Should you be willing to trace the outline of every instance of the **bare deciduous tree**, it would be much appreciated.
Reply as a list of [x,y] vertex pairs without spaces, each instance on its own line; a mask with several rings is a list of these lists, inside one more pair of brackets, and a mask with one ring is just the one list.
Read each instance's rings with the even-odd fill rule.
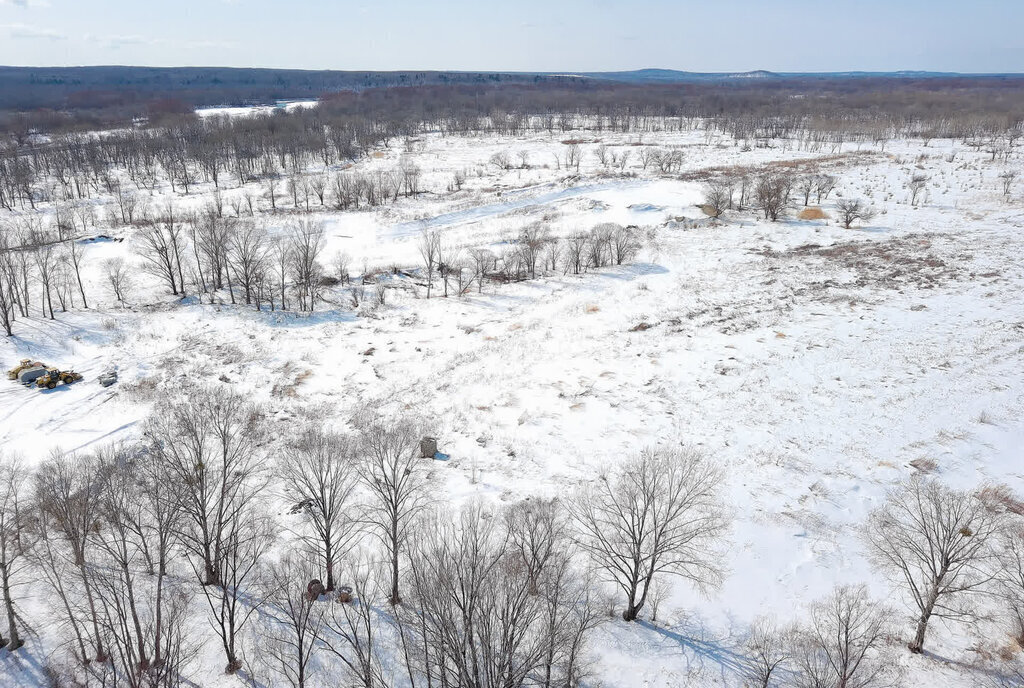
[[375,567],[365,562],[357,562],[350,573],[353,598],[349,603],[333,604],[325,619],[325,631],[321,639],[327,651],[341,660],[354,683],[362,688],[384,688],[395,685],[394,676],[397,670],[387,668],[394,664],[382,655],[382,648],[379,640],[378,615],[373,605],[379,590]]
[[[251,595],[264,556],[276,538],[272,520],[257,508],[256,503],[247,503],[244,507],[233,511],[225,524],[221,538],[219,558],[213,575],[220,583],[201,586],[210,614],[210,622],[221,643],[227,661],[225,673],[234,673],[242,667],[239,644],[242,632],[252,616],[261,607],[262,597]],[[192,562],[198,573],[198,567]]]
[[1018,175],[1018,170],[1007,170],[998,175],[1001,182],[1004,196],[1009,196],[1014,182]]
[[139,231],[138,255],[143,259],[143,267],[149,272],[165,283],[172,295],[184,294],[182,256],[185,250],[185,238],[182,224],[176,221],[173,211],[168,205],[168,211],[160,220]]
[[[105,636],[101,631],[91,566],[94,542],[90,535],[100,517],[101,503],[101,462],[99,457],[90,454],[75,456],[56,453],[36,471],[35,490],[40,518],[37,524],[40,535],[36,552],[40,567],[55,593],[80,661],[85,665],[94,660],[104,663],[108,658]],[[85,599],[85,605],[80,604],[79,590]]]
[[259,278],[267,271],[269,259],[266,233],[262,228],[248,222],[241,222],[228,238],[227,264],[233,273],[238,284],[242,287],[246,304],[250,304],[257,295]]
[[323,624],[328,602],[320,601],[317,592],[308,590],[308,584],[316,571],[311,564],[289,553],[281,560],[270,566],[268,575],[263,583],[263,596],[267,603],[264,610],[272,618],[262,634],[264,655],[269,661],[273,670],[293,688],[305,688],[310,677],[310,664],[323,632]]
[[732,185],[727,182],[719,180],[712,182],[706,187],[704,195],[704,201],[705,211],[713,217],[717,218],[721,216],[727,208],[731,207],[732,203],[733,190]]
[[722,473],[698,453],[687,449],[649,449],[626,463],[615,478],[605,476],[579,494],[569,505],[580,532],[579,543],[626,595],[627,605],[622,617],[627,621],[635,620],[645,603],[655,576],[661,573],[680,575],[703,589],[717,584],[722,575],[721,560],[715,553],[715,546],[728,526],[718,494]]
[[323,224],[309,221],[297,221],[290,242],[290,254],[293,265],[292,272],[301,310],[313,311],[320,294],[323,270],[319,262],[319,257],[324,247],[325,237]]
[[633,229],[620,226],[616,226],[612,232],[608,243],[611,261],[616,265],[622,265],[632,260],[640,251],[641,245],[636,233]]
[[745,671],[749,684],[753,688],[769,688],[774,685],[780,685],[778,678],[781,669],[792,657],[792,637],[784,631],[778,628],[774,620],[766,617],[758,617],[753,623],[745,645],[748,658]]
[[1009,527],[1001,535],[1001,545],[998,550],[999,564],[996,575],[997,589],[1001,598],[1005,601],[1013,628],[1012,635],[1019,644],[1024,645],[1024,529],[1015,523],[1015,527]]
[[865,586],[843,586],[838,588],[827,598],[812,605],[808,625],[798,630],[795,643],[794,662],[798,671],[795,682],[801,688],[867,688],[886,685],[892,674],[892,665],[879,657],[877,651],[883,643],[886,632],[886,609],[870,599]]
[[129,269],[125,261],[122,257],[115,257],[104,260],[103,265],[109,288],[115,297],[117,301],[123,304],[126,292],[130,289],[131,283]]
[[823,200],[826,200],[838,181],[835,176],[826,174],[820,174],[815,176],[815,184],[816,201],[819,205]]
[[29,506],[32,498],[29,472],[20,460],[0,454],[0,535],[0,590],[2,590],[4,610],[7,618],[7,634],[5,638],[0,631],[0,645],[12,652],[25,645],[19,629],[20,615],[16,601],[20,590],[27,582],[29,560],[24,556],[32,546],[31,510]]
[[914,207],[918,204],[918,200],[921,193],[927,186],[928,177],[922,173],[915,173],[908,182],[907,187],[911,194],[911,203]]
[[818,187],[819,179],[818,175],[807,174],[798,178],[794,184],[795,188],[803,197],[803,206],[808,206],[810,197],[813,191]]
[[369,414],[356,420],[360,435],[359,448],[359,477],[369,492],[369,503],[360,519],[381,542],[386,551],[390,575],[389,598],[392,605],[401,604],[400,585],[401,563],[413,519],[426,506],[425,469],[419,455],[419,441],[422,435],[416,422],[406,419],[388,423]]
[[904,588],[918,617],[914,638],[908,646],[915,654],[922,651],[929,622],[932,618],[970,618],[974,611],[962,603],[967,595],[978,591],[992,579],[993,575],[988,566],[994,556],[993,544],[1001,521],[999,514],[974,493],[950,489],[935,480],[916,478],[889,493],[885,503],[873,512],[866,523],[863,534],[876,564]]
[[479,504],[462,510],[454,524],[450,517],[432,519],[418,534],[418,542],[412,556],[412,599],[421,622],[421,639],[428,685],[433,675],[443,685],[461,685],[470,688],[501,688],[505,686],[522,686],[526,678],[541,665],[545,652],[543,601],[539,595],[531,595],[528,574],[504,545],[504,535],[493,519],[485,517]]
[[350,526],[347,508],[357,478],[352,450],[346,437],[311,429],[303,434],[285,450],[280,468],[284,483],[295,503],[293,509],[303,520],[300,535],[325,569],[326,591],[334,591],[336,584],[335,567],[342,553],[342,548],[350,536]]
[[182,541],[191,556],[202,585],[219,585],[225,539],[229,531],[237,526],[235,515],[243,512],[265,485],[262,454],[258,448],[261,436],[258,409],[242,397],[223,388],[191,388],[184,396],[164,402],[152,417],[146,433],[154,442],[154,450],[168,470],[179,490],[185,524],[182,530]]
[[765,219],[769,219],[774,222],[782,215],[789,203],[789,195],[790,181],[785,175],[775,174],[766,174],[758,178],[754,190],[754,202],[757,208],[761,210]]
[[859,199],[842,199],[836,202],[837,210],[843,227],[849,229],[854,222],[859,220],[866,222],[871,220],[875,215],[875,211],[871,208],[867,206],[865,202]]
[[423,261],[426,272],[427,280],[427,298],[430,299],[434,272],[438,265],[442,244],[442,238],[440,233],[428,229],[424,229],[421,234],[418,243],[418,250]]

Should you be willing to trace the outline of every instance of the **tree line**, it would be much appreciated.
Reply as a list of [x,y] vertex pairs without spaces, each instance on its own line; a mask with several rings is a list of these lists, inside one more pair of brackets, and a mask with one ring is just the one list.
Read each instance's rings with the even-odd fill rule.
[[[194,387],[158,402],[138,441],[67,454],[57,452],[34,468],[6,455],[0,483],[0,581],[7,624],[0,641],[12,652],[38,640],[25,606],[29,597],[41,602],[60,642],[48,671],[80,685],[157,687],[186,686],[202,648],[215,640],[226,670],[302,688],[327,673],[349,685],[377,688],[394,685],[482,688],[577,686],[595,670],[593,631],[616,616],[624,622],[656,617],[674,579],[712,591],[727,574],[731,511],[722,494],[728,473],[712,456],[682,445],[647,448],[558,499],[532,498],[502,506],[475,500],[454,508],[438,495],[431,457],[424,457],[421,441],[430,426],[410,415],[391,420],[367,410],[331,428],[312,423],[283,434],[274,432],[263,408],[224,387]],[[955,489],[920,475],[894,487],[859,530],[869,558],[913,613],[909,651],[922,652],[934,620],[974,621],[981,598],[1000,600],[1015,637],[1022,637],[1024,553],[1020,505],[1005,488]],[[890,636],[899,633],[893,614],[862,586],[842,586],[807,607],[803,619],[784,627],[767,616],[754,621],[736,669],[751,686],[882,686],[893,679]]]

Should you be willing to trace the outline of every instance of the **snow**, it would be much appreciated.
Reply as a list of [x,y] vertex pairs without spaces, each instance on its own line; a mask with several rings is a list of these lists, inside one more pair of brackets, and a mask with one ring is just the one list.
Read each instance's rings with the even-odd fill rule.
[[[104,289],[99,264],[109,256],[133,257],[131,239],[85,243],[91,309],[17,322],[15,336],[0,343],[4,363],[31,357],[84,373],[85,381],[45,392],[9,384],[0,388],[0,444],[34,463],[50,454],[136,438],[153,400],[196,376],[246,392],[277,417],[337,425],[372,401],[392,415],[410,409],[436,422],[441,451],[452,457],[431,470],[432,489],[453,506],[479,497],[499,504],[537,495],[560,496],[645,446],[686,442],[727,468],[729,501],[735,520],[730,539],[729,574],[720,590],[703,598],[679,580],[657,624],[611,622],[599,628],[592,644],[596,674],[604,686],[739,685],[736,669],[748,623],[762,613],[796,621],[805,605],[840,583],[868,582],[874,593],[900,610],[903,633],[911,630],[897,594],[871,572],[855,529],[890,486],[916,471],[911,462],[928,458],[944,482],[965,487],[993,481],[1024,494],[1024,262],[1024,209],[1019,194],[1005,201],[984,153],[960,152],[953,163],[944,158],[955,142],[891,142],[886,152],[828,156],[840,185],[822,208],[832,216],[836,197],[866,197],[880,212],[868,227],[845,230],[828,221],[764,222],[750,212],[729,212],[713,223],[700,211],[702,185],[643,171],[634,155],[624,176],[602,171],[586,143],[580,174],[554,167],[560,141],[545,134],[512,139],[426,135],[409,151],[388,150],[355,166],[369,171],[409,158],[424,170],[425,195],[373,210],[319,213],[328,230],[327,259],[343,250],[360,266],[417,266],[416,238],[422,228],[443,229],[447,240],[465,247],[497,245],[516,229],[541,218],[560,236],[608,221],[638,226],[647,239],[638,261],[577,276],[559,274],[446,299],[395,289],[385,307],[352,311],[341,293],[312,315],[259,312],[240,306],[171,300],[152,279],[139,274],[127,308],[118,307]],[[978,631],[953,624],[936,628],[932,656],[899,654],[907,685],[976,686],[974,645],[993,651],[1007,643],[994,625]],[[730,141],[707,145],[703,131],[646,135],[643,143],[682,147],[687,172],[713,167],[813,159],[824,155],[776,148],[744,151]],[[931,175],[926,201],[911,208],[903,185],[916,163]],[[486,162],[500,150],[530,150],[530,169],[499,171]],[[239,679],[220,676],[214,647],[199,685],[240,686]],[[36,679],[5,653],[0,677],[23,686]],[[444,191],[452,172],[471,169],[462,192]],[[602,133],[604,144],[626,148],[637,137]],[[95,378],[108,368],[119,371],[119,383],[101,388]],[[54,640],[43,618],[31,618],[47,649]],[[266,215],[271,230],[285,226],[286,215]],[[180,204],[200,205],[207,186]],[[225,107],[200,114],[247,115]],[[296,384],[300,371],[317,373]]]
[[201,117],[210,117],[223,116],[231,118],[236,117],[249,117],[270,114],[278,110],[290,111],[315,107],[320,103],[316,100],[281,100],[272,105],[228,107],[206,107],[195,109],[196,114]]

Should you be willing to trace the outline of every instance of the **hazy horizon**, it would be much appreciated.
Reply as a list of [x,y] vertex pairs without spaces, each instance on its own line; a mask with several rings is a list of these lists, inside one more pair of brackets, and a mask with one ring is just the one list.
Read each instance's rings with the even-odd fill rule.
[[580,69],[576,70],[556,69],[521,70],[489,69],[445,69],[423,68],[367,69],[289,67],[273,66],[242,66],[198,63],[194,64],[168,64],[164,65],[129,63],[49,64],[12,64],[0,63],[0,68],[33,69],[126,68],[157,69],[251,69],[276,71],[344,72],[393,73],[412,73],[416,72],[435,73],[490,74],[537,74],[555,76],[569,76],[587,74],[610,74],[655,71],[676,72],[686,74],[742,74],[760,72],[775,74],[826,75],[837,74],[899,74],[903,73],[952,74],[960,76],[1024,76],[1024,71],[1005,71],[971,72],[952,70],[929,70],[901,69],[883,70],[839,69],[826,71],[814,70],[787,71],[757,68],[738,70],[689,70],[670,67],[652,66],[618,70]]
[[714,5],[645,0],[624,6],[607,0],[569,0],[556,4],[527,0],[512,8],[460,1],[446,3],[444,9],[404,0],[387,0],[375,3],[304,0],[289,4],[286,13],[272,0],[186,0],[172,5],[144,5],[126,0],[0,0],[0,65],[42,67],[129,65],[159,67],[201,66],[360,71],[587,72],[654,68],[696,72],[740,72],[762,70],[777,72],[926,71],[991,74],[1024,72],[1024,41],[1019,40],[1018,27],[1024,24],[1024,4],[998,0],[979,1],[968,7],[952,0],[833,2],[826,9],[809,0],[787,0],[770,4],[743,0],[724,0]]

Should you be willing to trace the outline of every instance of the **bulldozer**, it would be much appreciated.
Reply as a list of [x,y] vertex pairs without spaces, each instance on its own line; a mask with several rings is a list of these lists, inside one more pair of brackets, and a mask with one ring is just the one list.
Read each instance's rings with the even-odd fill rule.
[[18,365],[8,371],[7,374],[9,380],[18,380],[20,372],[36,367],[45,367],[45,364],[39,361],[34,361],[31,359],[22,359]]
[[47,373],[36,380],[37,387],[41,388],[54,389],[59,382],[68,385],[83,379],[82,375],[74,371],[61,371],[57,369],[50,369]]

